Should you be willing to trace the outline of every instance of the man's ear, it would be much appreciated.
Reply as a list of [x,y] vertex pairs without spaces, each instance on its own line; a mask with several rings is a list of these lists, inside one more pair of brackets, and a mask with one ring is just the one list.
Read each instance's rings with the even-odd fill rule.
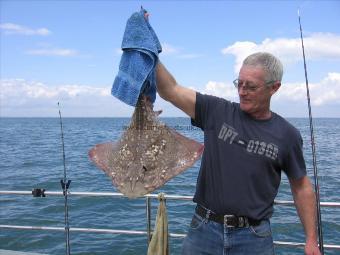
[[271,93],[270,91],[271,95],[275,94],[280,87],[281,86],[281,82],[280,81],[276,81],[271,87]]

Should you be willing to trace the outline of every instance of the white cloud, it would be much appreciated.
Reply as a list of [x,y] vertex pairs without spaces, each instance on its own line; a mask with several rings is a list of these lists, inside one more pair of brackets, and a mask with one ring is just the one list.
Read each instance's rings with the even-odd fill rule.
[[174,56],[181,59],[195,59],[203,56],[201,55],[203,54],[187,53],[183,53],[183,52],[182,48],[174,46],[168,43],[162,43],[162,54],[166,56],[170,56],[168,55]]
[[86,58],[90,58],[93,57],[89,54],[80,53],[79,51],[75,49],[58,47],[54,46],[52,43],[40,42],[36,44],[36,46],[32,49],[26,49],[24,53],[28,55],[43,56],[49,56],[70,57],[74,57],[74,56]]
[[79,85],[75,84],[71,85],[49,86],[41,82],[32,82],[21,79],[9,79],[7,80],[1,80],[0,86],[1,88],[0,100],[1,106],[1,116],[25,116],[29,117],[34,116],[42,117],[43,116],[56,116],[57,110],[57,102],[60,102],[64,110],[64,116],[95,116],[93,117],[108,116],[116,117],[119,116],[130,116],[133,108],[128,106],[111,96],[111,86],[104,87],[96,86]]
[[5,31],[6,34],[12,34],[29,35],[27,36],[36,35],[46,36],[52,33],[51,32],[46,28],[42,28],[34,29],[16,24],[10,23],[2,23],[4,24],[0,24],[0,29]]
[[205,86],[203,90],[201,91],[202,93],[216,96],[224,98],[232,101],[236,101],[238,100],[238,96],[237,91],[233,85],[232,84],[222,83],[224,82],[209,81]]
[[71,49],[55,48],[44,48],[42,49],[38,49],[30,50],[26,51],[26,54],[32,55],[49,56],[61,56],[63,57],[76,56],[80,54],[75,50]]
[[110,88],[100,87],[96,87],[80,85],[72,85],[50,86],[40,82],[30,82],[23,79],[9,79],[7,80],[2,80],[1,83],[1,99],[5,101],[9,99],[16,98],[14,99],[21,98],[25,100],[34,99],[47,99],[47,100],[60,98],[64,98],[71,99],[75,97],[80,95],[99,96],[110,96]]
[[[269,52],[277,56],[282,60],[283,64],[287,64],[302,60],[302,54],[300,38],[281,38],[273,39],[267,38],[259,44],[247,41],[237,42],[221,50],[223,54],[232,54],[237,58],[234,70],[237,74],[244,58],[250,54],[260,51],[264,51]],[[340,35],[328,33],[314,33],[309,36],[304,38],[304,44],[307,59],[325,59],[340,60]]]
[[181,50],[167,43],[163,43],[161,44],[162,48],[162,54],[167,55],[176,54]]
[[[328,75],[318,83],[310,83],[309,85],[311,101],[312,105],[316,106],[331,105],[335,104],[340,105],[340,73],[328,73]],[[280,89],[276,96],[275,94],[274,100],[281,101],[293,101],[297,102],[306,100],[306,86],[304,81],[300,83],[291,83],[283,84]]]

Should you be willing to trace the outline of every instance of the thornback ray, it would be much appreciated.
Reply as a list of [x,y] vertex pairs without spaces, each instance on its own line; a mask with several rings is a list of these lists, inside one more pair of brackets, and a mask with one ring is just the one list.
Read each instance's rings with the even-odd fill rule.
[[122,193],[130,198],[134,198],[142,196],[153,191],[162,186],[171,179],[193,165],[200,157],[203,151],[204,146],[197,142],[182,135],[173,129],[167,126],[158,119],[159,111],[154,113],[152,104],[146,97],[142,96],[139,100],[134,111],[131,122],[118,141],[99,144],[94,146],[89,152],[90,159],[111,178],[114,186]]

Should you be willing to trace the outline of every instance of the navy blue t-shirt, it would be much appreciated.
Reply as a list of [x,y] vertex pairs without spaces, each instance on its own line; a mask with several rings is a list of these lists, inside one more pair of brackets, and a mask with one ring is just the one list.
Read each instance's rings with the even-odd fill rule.
[[239,104],[231,102],[221,98],[196,93],[195,118],[191,123],[204,131],[204,143],[205,147],[203,155],[194,198],[194,202],[202,205],[218,214],[232,214],[240,216],[245,216],[255,219],[269,219],[273,212],[273,203],[279,188],[281,177],[281,171],[284,171],[289,178],[297,179],[306,175],[306,169],[302,149],[302,139],[299,131],[283,118],[277,114],[273,113],[271,118],[266,120],[256,120],[241,110]]

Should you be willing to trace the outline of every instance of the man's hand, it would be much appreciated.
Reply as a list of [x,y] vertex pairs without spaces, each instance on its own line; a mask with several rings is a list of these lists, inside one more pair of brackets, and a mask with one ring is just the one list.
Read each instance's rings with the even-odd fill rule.
[[305,254],[310,255],[318,255],[322,253],[319,250],[317,241],[316,212],[316,204],[315,197],[312,186],[308,177],[305,176],[299,179],[289,179],[293,196],[298,214],[303,225],[306,237]]
[[308,255],[321,255],[321,253],[319,249],[318,245],[316,241],[306,241],[305,250],[305,254]]

